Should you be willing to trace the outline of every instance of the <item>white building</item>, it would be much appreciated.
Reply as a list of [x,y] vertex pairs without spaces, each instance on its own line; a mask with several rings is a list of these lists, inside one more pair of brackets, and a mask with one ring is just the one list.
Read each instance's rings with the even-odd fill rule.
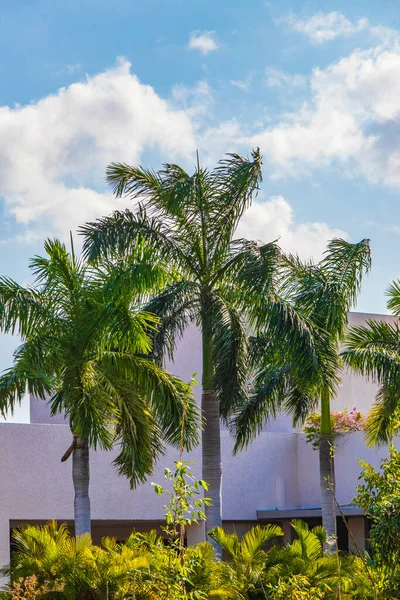
[[[290,534],[289,520],[294,517],[308,520],[312,524],[320,515],[318,454],[305,440],[301,432],[293,430],[289,417],[283,416],[269,424],[248,450],[232,458],[233,442],[227,430],[222,430],[223,480],[223,515],[224,527],[240,532],[254,524],[273,521],[281,523],[288,538]],[[21,523],[43,523],[52,518],[72,525],[73,511],[72,460],[60,463],[61,457],[71,442],[71,433],[61,418],[51,418],[45,403],[30,399],[30,423],[0,423],[0,565],[8,564],[10,553],[10,530]],[[159,527],[163,518],[163,501],[148,483],[131,491],[127,481],[116,474],[112,464],[114,453],[92,452],[90,466],[91,472],[90,489],[93,539],[97,543],[103,535],[112,535],[120,539],[126,538],[133,527],[139,530]],[[386,449],[366,448],[361,431],[339,437],[335,458],[336,470],[337,496],[359,545],[364,547],[365,521],[360,510],[350,506],[360,469],[357,458],[361,457],[376,466],[386,454]],[[368,412],[376,394],[376,386],[353,374],[344,373],[341,388],[332,410],[337,411],[355,406],[364,413]],[[201,380],[201,359],[200,336],[193,328],[187,334],[177,350],[175,364],[171,369],[185,380],[189,380],[194,372]],[[177,452],[169,448],[150,480],[163,483],[163,470],[177,459]],[[369,317],[392,321],[392,317],[351,313],[350,324],[360,324]],[[352,547],[340,518],[338,530],[342,548]],[[193,527],[187,534],[189,544],[201,538],[201,527]],[[199,447],[187,457],[200,467],[201,455]]]

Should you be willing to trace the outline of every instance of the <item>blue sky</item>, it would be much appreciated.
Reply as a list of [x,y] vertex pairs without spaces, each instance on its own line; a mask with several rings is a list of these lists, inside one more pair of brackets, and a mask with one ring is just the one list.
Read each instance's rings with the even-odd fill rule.
[[[29,282],[28,257],[40,252],[45,236],[65,237],[81,223],[128,204],[113,199],[104,183],[104,168],[112,159],[158,167],[162,161],[177,161],[189,168],[194,164],[196,147],[204,164],[213,165],[226,151],[246,154],[257,144],[264,155],[264,181],[260,195],[241,226],[241,234],[267,241],[280,237],[282,248],[318,259],[328,239],[340,234],[353,242],[367,236],[372,242],[373,268],[362,293],[357,309],[368,312],[386,312],[384,291],[390,281],[400,276],[398,261],[400,245],[400,12],[397,0],[303,2],[247,0],[116,0],[112,1],[0,0],[0,272],[22,282]],[[0,368],[8,362],[13,341],[5,341],[0,356]]]

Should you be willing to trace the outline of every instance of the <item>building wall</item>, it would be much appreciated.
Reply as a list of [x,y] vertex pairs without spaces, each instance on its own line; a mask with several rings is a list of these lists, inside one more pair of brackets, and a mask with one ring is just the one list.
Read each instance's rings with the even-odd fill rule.
[[[72,441],[69,427],[59,418],[51,418],[45,403],[31,399],[31,424],[0,423],[0,478],[1,486],[0,509],[0,565],[9,562],[9,527],[25,521],[41,522],[51,518],[72,523],[73,511],[72,460],[61,464],[60,459]],[[280,416],[277,420],[266,425],[263,432],[247,450],[232,457],[233,441],[227,430],[222,429],[223,495],[223,519],[230,524],[247,522],[254,523],[257,519],[257,510],[319,507],[318,453],[312,449],[300,432],[293,429],[288,416]],[[148,484],[131,491],[126,480],[116,475],[112,462],[115,452],[91,452],[91,472],[90,495],[96,534],[115,532],[116,537],[121,536],[134,526],[143,527],[160,523],[163,517],[163,502]],[[354,495],[359,472],[358,457],[362,457],[377,466],[386,449],[365,448],[362,432],[339,437],[336,453],[336,474],[338,499],[341,504],[349,504]],[[375,385],[349,373],[344,373],[338,397],[332,408],[337,411],[355,406],[365,412],[371,407],[376,391]],[[168,367],[187,382],[195,372],[201,381],[201,352],[199,332],[193,327],[186,334],[177,349],[174,364]],[[157,467],[150,481],[163,482],[163,471],[166,466],[171,467],[178,453],[170,448]],[[201,462],[201,451],[199,447],[186,458],[195,462],[194,470],[200,476]],[[365,315],[351,314],[351,323],[359,323],[365,319]],[[199,536],[199,528],[188,532],[188,539],[195,541]],[[195,392],[200,401],[200,385]]]
[[[1,441],[0,462],[1,499],[0,504],[0,531],[7,531],[10,522],[43,521],[53,518],[62,521],[73,521],[72,460],[61,464],[60,459],[72,440],[68,426],[43,424],[0,424],[0,437]],[[223,431],[223,471],[224,520],[257,520],[257,508],[276,505],[274,478],[282,472],[282,463],[290,467],[288,475],[293,482],[296,477],[295,464],[292,459],[296,454],[296,434],[264,434],[245,452],[235,458],[231,457],[233,442],[227,431]],[[135,491],[130,490],[127,480],[117,475],[112,464],[116,451],[110,452],[92,452],[90,459],[91,478],[90,489],[92,519],[96,521],[161,521],[163,517],[163,500],[159,498],[149,484],[141,485]],[[162,458],[150,480],[163,483],[163,469],[172,466],[178,455],[174,449],[168,449],[166,456]],[[9,538],[0,534],[0,564],[7,562],[9,554]],[[289,487],[288,501],[291,505],[297,502],[297,484]],[[199,475],[200,463],[200,448],[186,456],[197,463],[195,469]]]
[[[69,429],[66,425],[27,424],[0,424],[1,453],[0,458],[1,499],[0,504],[0,564],[8,563],[9,556],[9,542],[8,533],[10,522],[43,521],[54,518],[60,521],[73,521],[72,460],[61,464],[60,459],[71,440]],[[233,443],[227,431],[223,431],[223,519],[227,521],[257,521],[257,509],[266,509],[319,506],[317,453],[306,443],[303,435],[265,432],[244,452],[232,458]],[[125,479],[117,475],[112,465],[114,452],[91,452],[91,493],[92,519],[110,526],[109,522],[137,522],[160,522],[163,517],[163,502],[148,483],[132,491]],[[359,468],[355,457],[362,456],[376,466],[386,450],[365,449],[361,432],[349,435],[337,452],[337,477],[338,497],[341,504],[348,504],[353,497]],[[176,451],[169,449],[157,467],[150,481],[163,482],[163,469],[177,459]],[[196,462],[198,472],[200,463],[200,449],[186,457]],[[283,481],[284,496],[279,481]]]

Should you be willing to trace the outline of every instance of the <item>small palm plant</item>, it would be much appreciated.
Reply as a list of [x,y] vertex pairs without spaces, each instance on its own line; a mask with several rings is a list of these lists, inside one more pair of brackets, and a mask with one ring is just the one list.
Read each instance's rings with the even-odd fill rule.
[[294,520],[290,523],[297,537],[292,543],[282,547],[275,546],[269,552],[266,561],[266,578],[271,582],[276,582],[280,579],[285,579],[297,575],[305,576],[313,587],[324,583],[331,589],[336,590],[338,574],[338,564],[336,556],[323,556],[323,545],[326,539],[324,527],[318,526],[310,530],[305,522],[298,520]]
[[228,556],[229,561],[222,564],[221,573],[220,589],[223,596],[223,589],[227,594],[229,589],[240,597],[255,597],[259,594],[263,595],[263,580],[265,573],[265,566],[268,554],[265,549],[266,544],[272,540],[283,535],[282,529],[275,525],[255,526],[245,533],[241,539],[234,533],[228,533],[219,527],[209,532],[210,537],[217,543]]
[[151,553],[139,544],[128,540],[126,544],[119,544],[112,538],[105,538],[100,546],[93,545],[89,533],[75,538],[72,537],[65,524],[58,525],[54,520],[43,526],[24,526],[12,532],[15,550],[10,567],[4,573],[10,575],[12,582],[25,581],[34,575],[37,580],[39,587],[46,590],[45,598],[63,598],[67,600],[78,598],[89,600],[97,597],[109,600],[132,597],[132,591],[140,592],[152,559]]
[[46,257],[35,257],[30,265],[36,279],[33,287],[22,287],[10,279],[0,277],[0,326],[2,331],[17,333],[23,341],[14,354],[14,365],[0,377],[0,409],[4,412],[22,400],[26,391],[50,403],[52,414],[61,413],[68,420],[74,440],[62,460],[73,455],[73,480],[75,491],[75,535],[90,532],[89,467],[89,448],[110,450],[116,443],[121,450],[114,462],[119,472],[128,477],[132,486],[145,480],[163,448],[163,441],[178,445],[182,444],[180,425],[184,410],[187,417],[183,445],[190,447],[198,441],[197,410],[192,396],[191,387],[166,372],[149,357],[152,350],[152,334],[158,323],[158,318],[137,307],[135,300],[158,283],[161,272],[143,262],[139,265],[127,262],[122,272],[117,263],[105,263],[95,268],[68,252],[64,244],[57,240],[45,242]]

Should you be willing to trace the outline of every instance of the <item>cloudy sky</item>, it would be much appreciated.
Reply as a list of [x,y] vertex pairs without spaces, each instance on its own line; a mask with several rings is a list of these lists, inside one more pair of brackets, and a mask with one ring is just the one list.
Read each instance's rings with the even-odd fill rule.
[[[242,222],[240,234],[266,241],[279,237],[283,249],[319,258],[328,239],[339,235],[351,241],[371,238],[374,266],[357,307],[364,312],[385,312],[384,290],[392,279],[400,276],[400,9],[398,0],[322,0],[316,1],[212,0],[69,0],[63,3],[52,0],[0,0],[0,273],[27,283],[29,257],[40,252],[45,236],[65,237],[80,224],[129,203],[114,200],[104,182],[104,169],[110,161],[138,163],[157,168],[164,161],[176,161],[191,170],[197,148],[203,163],[212,166],[226,151],[248,154],[252,147],[259,145],[264,156],[264,180],[259,197]],[[0,367],[5,366],[12,343],[6,340],[0,353]]]

